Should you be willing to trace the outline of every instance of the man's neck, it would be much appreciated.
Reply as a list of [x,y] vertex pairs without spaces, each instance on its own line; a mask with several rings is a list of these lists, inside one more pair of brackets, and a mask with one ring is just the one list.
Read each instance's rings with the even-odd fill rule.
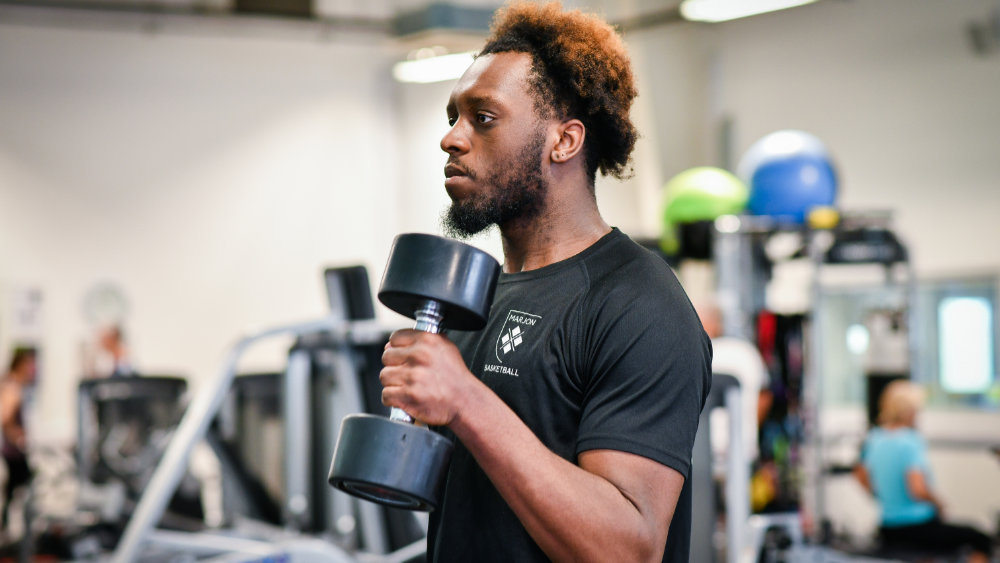
[[504,255],[504,273],[514,273],[534,270],[570,258],[588,248],[611,231],[610,226],[602,219],[592,199],[572,205],[551,206],[540,216],[525,224],[506,225],[501,228],[501,233]]

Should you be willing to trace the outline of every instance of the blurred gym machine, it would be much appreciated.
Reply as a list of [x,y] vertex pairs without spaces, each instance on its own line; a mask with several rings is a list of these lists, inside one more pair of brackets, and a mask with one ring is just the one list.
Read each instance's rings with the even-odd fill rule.
[[[186,382],[183,378],[162,376],[136,376],[83,380],[77,388],[77,442],[73,454],[51,446],[32,449],[32,461],[35,472],[25,506],[25,530],[20,539],[17,560],[26,562],[45,557],[55,557],[64,560],[89,560],[114,547],[151,476],[182,414]],[[205,528],[200,484],[190,472],[185,471],[178,487],[169,498],[159,523],[165,529],[195,531]]]
[[[345,495],[325,484],[340,419],[347,413],[382,410],[377,377],[382,349],[389,335],[383,326],[376,324],[367,273],[363,267],[328,269],[325,275],[332,313],[325,319],[270,329],[241,339],[233,346],[218,377],[203,385],[185,413],[110,559],[121,563],[172,556],[198,560],[231,562],[273,560],[295,562],[418,561],[424,556],[426,524],[411,513],[392,510]],[[195,447],[204,438],[220,458],[225,526],[217,530],[190,533],[160,529],[157,525]],[[283,373],[236,376],[236,365],[246,349],[263,339],[289,335],[297,337]]]
[[[102,543],[115,539],[151,478],[153,470],[163,454],[183,411],[183,400],[187,385],[183,378],[162,376],[139,376],[86,380],[80,383],[78,390],[76,471],[79,484],[78,511],[93,513],[92,519],[105,531],[100,535]],[[171,498],[161,524],[172,528],[194,530],[203,527],[203,513],[200,498],[200,486],[188,472],[184,474],[181,485]]]
[[891,230],[891,216],[887,213],[865,213],[843,216],[836,228],[817,230],[810,246],[810,257],[815,266],[806,346],[807,374],[803,391],[804,403],[812,408],[806,419],[806,454],[804,458],[804,487],[813,494],[804,502],[815,524],[812,535],[818,543],[830,545],[836,539],[828,517],[826,492],[828,478],[841,471],[832,449],[841,439],[854,437],[826,425],[824,413],[835,405],[853,402],[858,399],[866,406],[868,426],[874,425],[878,400],[884,387],[894,379],[910,379],[916,351],[910,326],[916,291],[916,281],[907,249]]
[[[868,329],[863,338],[868,351],[864,377],[853,384],[865,387],[872,403],[886,380],[909,376],[908,313],[915,281],[906,248],[892,232],[888,213],[843,213],[825,210],[808,225],[784,226],[765,216],[723,216],[700,225],[687,235],[711,252],[725,333],[758,343],[771,370],[773,394],[786,402],[769,425],[762,425],[762,456],[766,455],[767,430],[777,428],[788,434],[782,437],[791,475],[783,506],[754,516],[765,529],[784,528],[784,545],[807,537],[821,544],[828,541],[830,532],[825,521],[824,479],[830,464],[825,450],[829,432],[821,427],[822,413],[835,380],[830,365],[840,356],[847,357],[845,331],[839,324],[844,317],[845,303],[854,303]],[[805,513],[806,528],[802,530],[799,513]]]
[[77,470],[81,477],[95,483],[105,482],[113,475],[125,481],[136,491],[140,490],[148,479],[143,479],[143,474],[153,467],[163,449],[157,447],[176,425],[182,411],[181,400],[186,390],[186,380],[174,377],[130,377],[124,378],[95,379],[82,381],[78,386],[77,433]]
[[[739,380],[731,375],[714,373],[710,392],[701,414],[692,455],[692,528],[691,553],[706,563],[768,563],[791,560],[792,547],[804,544],[797,514],[750,514],[749,465],[742,439],[731,439],[727,445],[723,471],[722,487],[717,486],[711,442],[711,411],[717,408],[725,409],[728,415],[726,432],[730,437],[743,435],[743,411],[742,390]],[[719,512],[724,505],[723,513],[721,534]]]
[[380,413],[389,411],[381,403],[381,387],[377,378],[381,365],[381,354],[388,335],[384,333],[367,343],[347,343],[323,331],[300,335],[290,349],[285,373],[237,376],[208,438],[224,463],[224,497],[227,515],[246,515],[302,533],[325,536],[348,550],[385,554],[422,539],[426,530],[412,513],[357,501],[331,487],[325,482],[340,420],[345,413],[361,412]]
[[[742,423],[743,419],[740,383],[734,376],[723,374],[713,374],[710,392],[701,414],[692,453],[692,510],[691,553],[697,556],[698,560],[708,563],[739,563],[752,560],[747,555],[757,553],[751,544],[747,529],[750,516],[749,501],[749,475],[742,439],[731,439],[726,452],[724,488],[716,488],[713,455],[711,445],[711,411],[716,408],[724,408],[728,413],[728,436],[733,437],[743,436]],[[725,504],[724,526],[726,542],[724,547],[716,542],[719,507]]]

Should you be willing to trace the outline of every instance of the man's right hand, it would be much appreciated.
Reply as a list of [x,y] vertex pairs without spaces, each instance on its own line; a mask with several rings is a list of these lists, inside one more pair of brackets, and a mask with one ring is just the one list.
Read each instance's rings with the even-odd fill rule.
[[456,346],[442,335],[409,329],[402,329],[392,334],[382,356],[384,366],[380,374],[380,380],[383,386],[382,401],[386,406],[399,408],[422,423],[434,426],[446,426],[452,423],[460,410],[463,398],[483,384],[468,370]]

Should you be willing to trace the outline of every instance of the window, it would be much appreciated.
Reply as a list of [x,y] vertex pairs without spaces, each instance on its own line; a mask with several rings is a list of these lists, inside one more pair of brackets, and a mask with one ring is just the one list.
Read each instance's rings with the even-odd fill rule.
[[939,300],[937,310],[939,384],[948,393],[984,393],[994,381],[994,334],[993,323],[994,313],[992,301],[985,297],[967,296],[948,296]]

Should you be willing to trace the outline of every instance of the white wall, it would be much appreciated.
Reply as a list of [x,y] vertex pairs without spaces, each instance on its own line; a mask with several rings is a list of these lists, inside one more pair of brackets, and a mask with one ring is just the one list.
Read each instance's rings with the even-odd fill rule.
[[[187,28],[149,33],[137,26],[118,29],[71,29],[49,25],[0,25],[0,281],[41,287],[45,296],[41,433],[65,437],[74,431],[74,386],[80,374],[79,344],[91,334],[79,308],[84,292],[95,283],[109,279],[123,288],[133,307],[127,321],[138,369],[153,373],[178,373],[198,380],[214,373],[228,344],[255,327],[319,317],[327,309],[320,275],[325,265],[362,263],[380,273],[395,225],[396,149],[387,53],[378,42],[321,40],[309,34],[280,36],[186,33]],[[247,369],[280,367],[287,342],[278,342],[248,356]]]
[[694,166],[711,164],[711,132],[706,119],[710,107],[711,53],[707,50],[700,26],[685,23],[664,27],[654,27],[628,34],[626,38],[632,60],[639,94],[633,105],[632,115],[640,134],[633,156],[634,176],[623,183],[612,179],[598,180],[598,202],[607,220],[633,236],[659,237],[662,229],[662,186],[677,173]]

